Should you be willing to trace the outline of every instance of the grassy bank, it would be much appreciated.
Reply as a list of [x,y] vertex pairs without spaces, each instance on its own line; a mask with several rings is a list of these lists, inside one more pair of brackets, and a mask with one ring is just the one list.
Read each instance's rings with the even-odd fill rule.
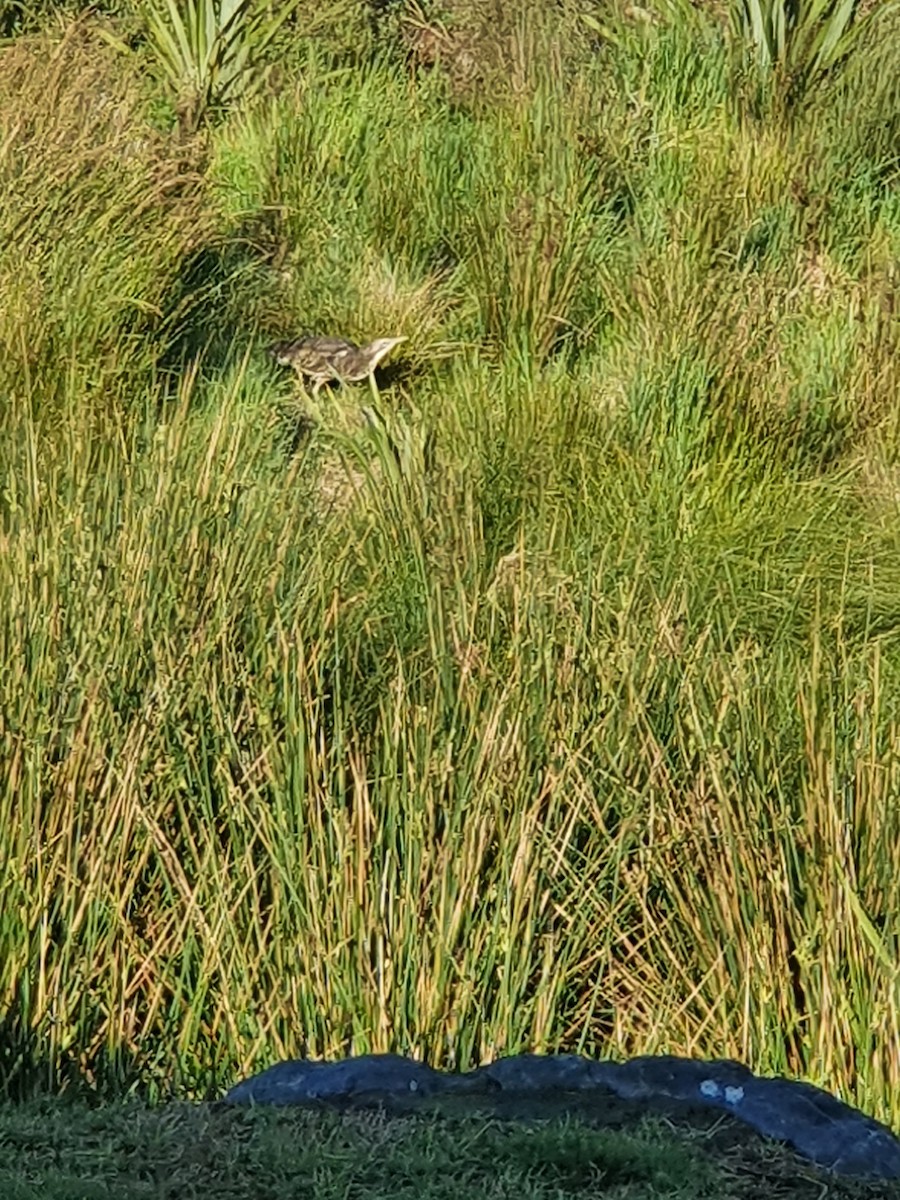
[[[872,37],[800,104],[764,92],[717,23],[617,23],[608,37],[564,7],[528,23],[510,6],[436,26],[444,54],[431,69],[408,61],[400,32],[352,36],[345,16],[286,37],[270,88],[191,133],[180,127],[138,26],[98,16],[17,39],[5,49],[0,101],[0,756],[0,1082],[12,1095],[69,1078],[201,1095],[278,1056],[397,1049],[460,1067],[519,1048],[735,1055],[762,1071],[801,1074],[896,1123],[900,888],[898,359],[895,302],[900,221],[895,154],[900,40]],[[366,390],[322,394],[309,432],[294,387],[264,357],[266,341],[307,328],[361,338],[406,333],[410,347],[363,424]]]
[[574,1120],[555,1120],[520,1126],[480,1119],[394,1118],[372,1112],[354,1114],[240,1111],[177,1104],[149,1110],[133,1103],[86,1109],[72,1104],[44,1101],[0,1109],[0,1143],[9,1154],[0,1171],[3,1194],[13,1200],[141,1200],[216,1196],[224,1200],[286,1200],[297,1197],[442,1200],[465,1194],[500,1200],[564,1200],[601,1196],[616,1200],[702,1200],[706,1197],[754,1200],[763,1190],[793,1200],[888,1200],[890,1185],[827,1180],[787,1152],[767,1146],[727,1125],[704,1128],[651,1119],[627,1129],[593,1127]]

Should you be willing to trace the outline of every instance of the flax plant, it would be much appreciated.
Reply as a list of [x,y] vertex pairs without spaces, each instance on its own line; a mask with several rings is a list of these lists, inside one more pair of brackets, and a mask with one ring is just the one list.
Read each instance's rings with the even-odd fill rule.
[[188,131],[194,131],[211,111],[250,95],[261,86],[263,76],[261,58],[285,22],[297,7],[298,0],[283,0],[274,6],[258,0],[150,0],[146,7],[145,16],[150,46],[178,103],[179,120]]
[[897,3],[888,0],[862,14],[860,0],[743,0],[733,8],[732,30],[739,43],[748,48],[755,63],[763,74],[776,73],[791,96],[799,98],[849,56],[874,23],[897,10]]

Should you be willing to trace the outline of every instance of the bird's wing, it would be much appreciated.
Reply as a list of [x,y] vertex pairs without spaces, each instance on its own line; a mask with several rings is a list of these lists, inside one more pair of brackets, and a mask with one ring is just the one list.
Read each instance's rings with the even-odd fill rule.
[[320,336],[316,335],[300,339],[297,344],[298,348],[308,349],[324,355],[333,355],[359,349],[354,343],[346,339],[336,337]]

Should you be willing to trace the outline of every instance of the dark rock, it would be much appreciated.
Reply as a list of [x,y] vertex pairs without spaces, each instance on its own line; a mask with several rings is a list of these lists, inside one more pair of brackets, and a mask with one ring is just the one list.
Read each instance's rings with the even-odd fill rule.
[[224,1102],[232,1104],[254,1103],[282,1105],[303,1104],[311,1101],[345,1099],[362,1094],[392,1095],[413,1093],[428,1096],[443,1088],[445,1077],[430,1067],[399,1055],[385,1054],[381,1055],[366,1055],[335,1062],[296,1060],[277,1064],[260,1074],[238,1084],[225,1095]]
[[707,1102],[730,1112],[764,1135],[788,1143],[806,1158],[839,1174],[900,1180],[900,1142],[888,1128],[811,1084],[784,1079],[752,1077],[740,1087],[713,1091],[711,1085],[704,1094]]
[[730,1060],[704,1061],[668,1056],[647,1056],[620,1063],[596,1062],[574,1055],[546,1056],[527,1054],[502,1059],[467,1074],[445,1074],[400,1055],[366,1055],[330,1063],[300,1060],[278,1064],[229,1090],[223,1101],[228,1104],[303,1105],[322,1101],[401,1104],[403,1112],[416,1111],[421,1100],[466,1093],[489,1104],[493,1093],[501,1110],[534,1114],[536,1106],[557,1115],[561,1106],[578,1106],[579,1097],[611,1096],[652,1109],[664,1101],[726,1112],[765,1136],[786,1142],[810,1161],[841,1175],[900,1180],[900,1141],[888,1128],[811,1084],[779,1078],[759,1078],[743,1065]]
[[500,1059],[471,1073],[474,1079],[485,1079],[502,1090],[520,1093],[551,1088],[569,1091],[592,1088],[597,1085],[591,1074],[595,1064],[589,1060],[576,1055],[547,1055],[523,1054]]
[[703,1061],[672,1056],[642,1056],[620,1063],[605,1061],[592,1064],[592,1074],[595,1081],[608,1087],[620,1097],[630,1099],[644,1099],[661,1097],[702,1102],[705,1094],[702,1088],[711,1079],[722,1089],[734,1087],[755,1078],[750,1070],[741,1064],[730,1060]]

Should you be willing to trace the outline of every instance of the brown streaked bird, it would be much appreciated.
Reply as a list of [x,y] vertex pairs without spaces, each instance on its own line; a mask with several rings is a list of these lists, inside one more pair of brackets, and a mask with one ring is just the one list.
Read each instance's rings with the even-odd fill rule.
[[359,382],[371,376],[383,358],[396,346],[407,339],[403,337],[380,338],[363,347],[343,338],[313,335],[302,337],[293,341],[276,343],[268,351],[279,364],[294,367],[301,379],[307,377],[314,381],[313,398],[326,381],[335,379],[343,384]]

